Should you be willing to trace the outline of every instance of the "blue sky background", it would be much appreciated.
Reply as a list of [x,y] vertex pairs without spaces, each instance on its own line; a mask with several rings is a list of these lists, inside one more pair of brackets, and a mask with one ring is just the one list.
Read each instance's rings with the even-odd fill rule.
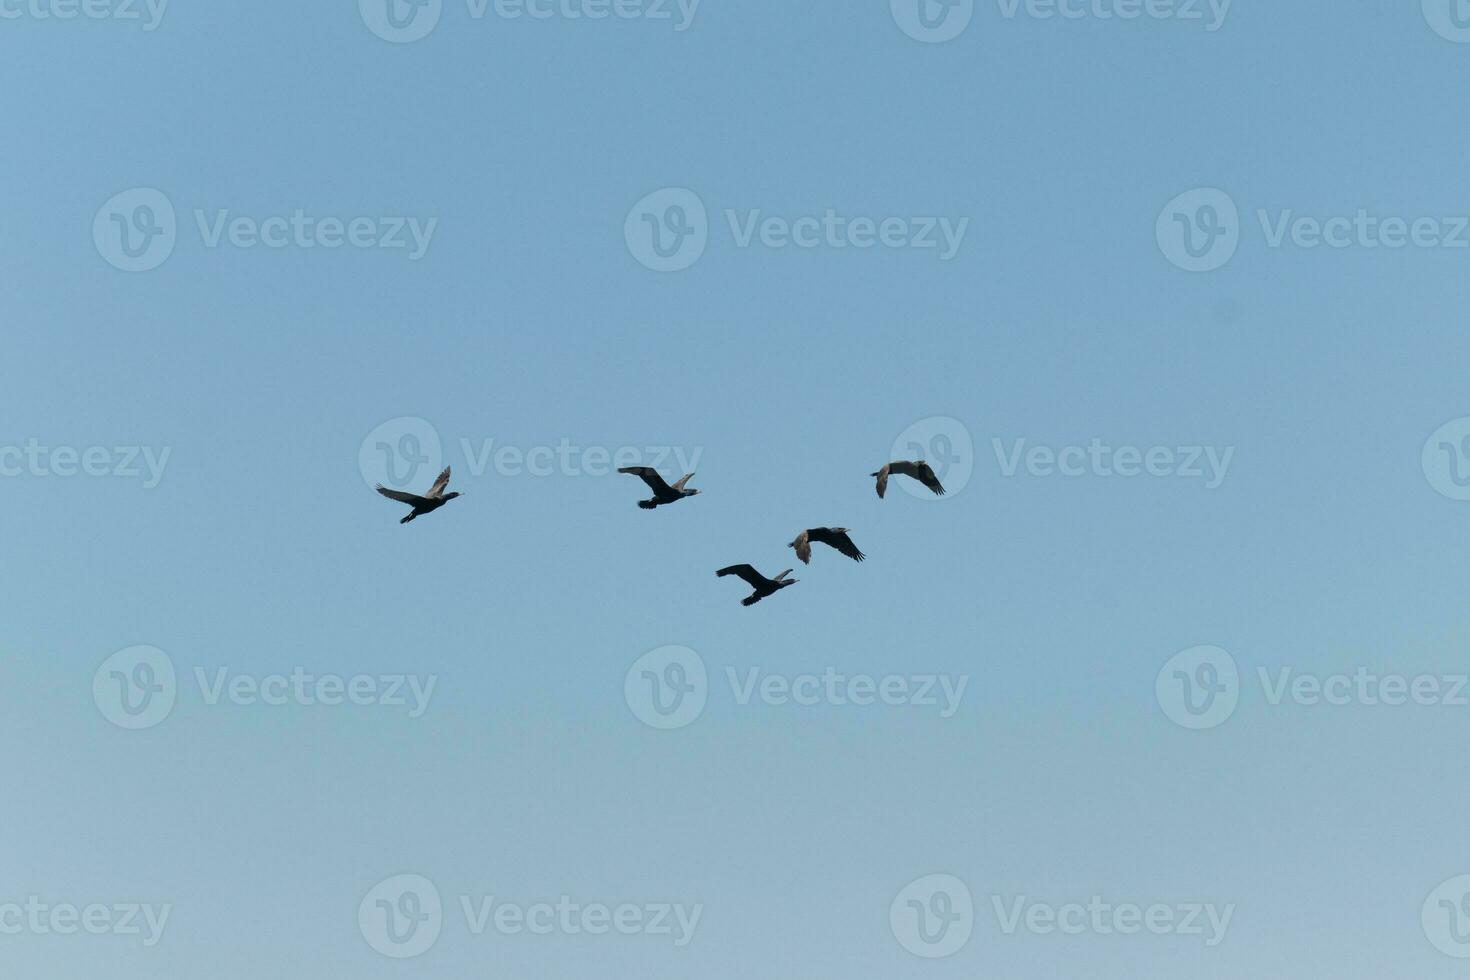
[[[1418,921],[1426,894],[1469,868],[1464,707],[1268,706],[1254,671],[1465,673],[1467,505],[1435,493],[1419,463],[1429,433],[1470,410],[1466,373],[1470,251],[1268,248],[1254,211],[1446,217],[1470,213],[1461,94],[1470,51],[1433,33],[1415,4],[1235,3],[1222,30],[1181,22],[1009,19],[988,3],[955,41],[924,45],[900,32],[884,2],[706,1],[685,33],[666,22],[472,19],[452,0],[431,36],[400,46],[375,38],[351,3],[175,4],[154,32],[123,22],[0,20],[5,145],[0,172],[0,444],[171,447],[162,482],[48,475],[0,478],[4,520],[0,901],[173,903],[159,946],[119,936],[0,936],[6,975],[66,978],[599,976],[1453,977],[1465,967],[1434,949]],[[403,871],[430,877],[446,898],[704,903],[697,938],[683,950],[658,937],[469,936],[453,906],[437,946],[413,961],[382,958],[358,934],[356,906],[377,882]],[[632,477],[469,475],[459,438],[514,445],[698,447],[700,498],[649,515]],[[205,248],[192,226],[192,210],[439,218],[429,253]],[[831,208],[848,215],[969,217],[961,253],[737,248],[722,221],[726,207],[794,217]],[[1112,901],[1236,903],[1228,938],[1002,934],[989,897],[1083,902],[1096,893]],[[395,708],[205,705],[191,679],[194,666],[245,673],[437,674],[438,690],[422,719]],[[962,709],[738,706],[722,680],[725,665],[776,673],[969,674]],[[1002,476],[991,440],[1083,446],[1095,436],[1114,444],[1237,447],[1226,481]],[[410,527],[363,483],[357,449],[374,426],[402,415],[431,421],[468,496]],[[941,502],[873,494],[868,476],[907,426],[938,415],[961,419],[975,442],[974,479]],[[969,944],[943,961],[912,957],[889,932],[888,904],[908,881],[938,871],[964,879],[982,911]],[[688,729],[660,733],[638,722],[621,694],[629,664],[666,643],[698,650],[715,680],[706,712]],[[1173,654],[1202,643],[1229,650],[1246,680],[1236,716],[1209,732],[1177,728],[1154,701],[1154,676]],[[92,703],[92,674],[111,653],[138,643],[166,650],[184,681],[173,715],[145,732],[113,727]],[[1189,275],[1160,253],[1153,226],[1166,201],[1196,186],[1228,190],[1244,217],[1240,252],[1220,271]],[[712,214],[710,248],[690,270],[661,275],[641,267],[622,238],[633,202],[668,185],[696,190]],[[103,201],[138,185],[163,190],[181,216],[178,248],[158,270],[127,275],[100,258],[90,228]],[[800,528],[848,525],[869,562],[820,551],[795,588],[750,610],[714,569],[738,561],[779,572]]]

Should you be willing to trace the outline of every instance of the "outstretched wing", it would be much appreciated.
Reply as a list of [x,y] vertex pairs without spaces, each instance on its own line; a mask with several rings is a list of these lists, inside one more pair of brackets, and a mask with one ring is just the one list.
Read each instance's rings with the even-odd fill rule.
[[450,477],[451,469],[447,466],[437,478],[425,496],[432,498],[438,498],[443,494],[447,487]]
[[779,583],[784,581],[791,573],[795,569],[787,569],[778,574],[772,581]]
[[890,465],[886,465],[873,475],[877,477],[876,486],[876,492],[880,499],[884,499],[890,471]]
[[862,562],[866,557],[857,547],[845,531],[840,532],[830,528],[813,529],[808,532],[812,539],[828,545],[851,559]]
[[736,575],[745,581],[753,587],[758,589],[769,584],[767,580],[749,564],[739,564],[720,569],[716,573],[718,577],[724,577],[730,575]]
[[671,488],[654,468],[643,466],[619,468],[618,472],[637,476],[641,479],[657,494],[662,494],[670,492]]
[[673,485],[673,489],[679,490],[683,490],[688,481],[696,474],[690,473],[685,475],[674,484]]
[[382,495],[390,499],[417,507],[427,503],[426,498],[407,492],[390,489],[378,484],[375,489]]
[[937,495],[944,495],[946,492],[933,470],[927,463],[921,461],[916,465],[914,476],[925,486]]
[[798,558],[805,564],[810,564],[811,556],[811,550],[809,536],[811,531],[804,531],[789,545],[795,549]]

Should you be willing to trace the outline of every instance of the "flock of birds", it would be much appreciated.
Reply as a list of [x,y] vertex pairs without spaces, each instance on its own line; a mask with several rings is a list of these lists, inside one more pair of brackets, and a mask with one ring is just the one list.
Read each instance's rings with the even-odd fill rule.
[[[440,508],[463,494],[447,491],[452,469],[445,467],[425,494],[420,495],[376,485],[376,490],[383,496],[411,507],[410,512],[399,521],[404,524]],[[698,495],[701,491],[686,486],[694,474],[687,474],[673,484],[668,484],[654,468],[645,466],[619,468],[620,473],[639,477],[652,491],[653,497],[638,502],[638,507],[649,511]],[[858,562],[866,558],[852,540],[846,527],[820,527],[803,530],[789,545],[803,564],[811,564],[813,543],[823,544]],[[749,564],[736,564],[716,571],[717,577],[736,576],[751,586],[754,591],[742,601],[742,605],[750,606],[799,581],[788,577],[794,569],[788,569],[773,578],[765,577]],[[890,475],[900,475],[914,479],[939,496],[946,492],[931,467],[923,460],[890,462],[869,476],[876,478],[876,491],[879,498],[884,498]]]

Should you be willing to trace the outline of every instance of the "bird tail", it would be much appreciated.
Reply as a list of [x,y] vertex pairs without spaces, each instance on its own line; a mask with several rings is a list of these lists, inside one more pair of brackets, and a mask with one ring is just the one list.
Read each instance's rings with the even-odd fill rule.
[[643,500],[638,502],[639,509],[652,510],[658,506],[655,500]]
[[400,524],[405,524],[413,520],[417,516],[417,512],[411,512],[400,520]]

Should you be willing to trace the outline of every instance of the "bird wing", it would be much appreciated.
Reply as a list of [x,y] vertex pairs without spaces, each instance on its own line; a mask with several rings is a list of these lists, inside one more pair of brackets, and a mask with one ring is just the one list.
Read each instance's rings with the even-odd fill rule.
[[643,466],[620,468],[618,472],[637,476],[641,479],[657,494],[667,493],[672,489],[654,468]]
[[418,495],[402,491],[390,489],[378,484],[375,489],[382,495],[390,499],[417,507],[427,503],[427,499]]
[[805,564],[810,564],[811,556],[811,550],[809,537],[810,531],[804,531],[789,545],[795,549],[798,558]]
[[783,571],[775,577],[772,581],[779,583],[786,579],[794,569],[788,569]]
[[920,462],[916,467],[915,478],[937,495],[944,495],[946,492],[933,470],[926,462]]
[[846,532],[839,532],[829,528],[812,529],[809,533],[812,538],[837,550],[842,554],[857,561],[863,561],[866,557],[856,546]]
[[890,471],[890,465],[885,465],[874,475],[877,477],[876,486],[876,492],[880,499],[884,499]]
[[451,469],[447,466],[437,478],[425,496],[432,498],[436,498],[442,496],[447,487],[450,477]]
[[758,589],[769,584],[768,580],[763,577],[758,571],[748,564],[740,564],[726,567],[717,571],[717,576],[722,577],[734,574],[741,578],[753,587]]
[[685,475],[674,484],[672,488],[678,490],[683,490],[688,481],[696,474],[690,473]]

